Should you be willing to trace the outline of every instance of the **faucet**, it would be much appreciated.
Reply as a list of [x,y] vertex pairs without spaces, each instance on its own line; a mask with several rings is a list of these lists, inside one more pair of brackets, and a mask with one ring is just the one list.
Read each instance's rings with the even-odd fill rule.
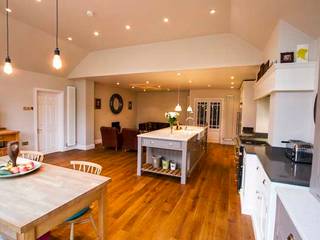
[[190,120],[194,120],[195,119],[191,117],[187,117],[189,118],[186,118],[185,122],[186,122],[185,130],[187,130],[188,124],[189,119]]

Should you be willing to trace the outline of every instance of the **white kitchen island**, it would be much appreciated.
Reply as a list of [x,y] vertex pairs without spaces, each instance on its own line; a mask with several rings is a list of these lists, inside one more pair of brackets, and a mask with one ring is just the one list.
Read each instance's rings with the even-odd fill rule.
[[[180,178],[182,184],[186,184],[187,177],[192,171],[206,150],[207,142],[207,127],[203,127],[187,126],[189,127],[182,126],[182,130],[175,130],[171,134],[171,129],[167,128],[146,133],[138,135],[138,145],[137,168],[137,175],[141,176],[142,172],[151,172],[157,174],[167,175]],[[161,168],[154,168],[152,162],[152,156],[157,156],[158,154],[168,160],[173,161],[177,164],[177,169],[172,171],[170,170],[165,170]],[[146,147],[146,156],[144,160],[143,147]]]

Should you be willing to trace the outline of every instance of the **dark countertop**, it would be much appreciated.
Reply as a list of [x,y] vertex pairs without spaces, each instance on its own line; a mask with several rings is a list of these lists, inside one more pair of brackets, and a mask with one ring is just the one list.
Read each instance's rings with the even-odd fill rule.
[[269,177],[272,182],[276,182],[295,185],[305,186],[309,187],[311,174],[311,164],[294,163],[285,156],[285,148],[266,146],[261,146],[247,145],[243,144],[244,147],[247,154],[253,154],[257,155],[265,171]]

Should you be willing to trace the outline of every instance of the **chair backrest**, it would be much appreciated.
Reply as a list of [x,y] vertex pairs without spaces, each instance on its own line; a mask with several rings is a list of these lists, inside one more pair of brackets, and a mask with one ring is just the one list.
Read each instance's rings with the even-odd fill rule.
[[23,159],[24,158],[35,161],[42,162],[43,162],[44,156],[44,154],[40,152],[34,151],[20,151],[20,155]]
[[74,170],[76,170],[84,172],[93,174],[100,175],[102,171],[102,166],[98,164],[90,162],[84,161],[72,161],[70,162],[73,167]]

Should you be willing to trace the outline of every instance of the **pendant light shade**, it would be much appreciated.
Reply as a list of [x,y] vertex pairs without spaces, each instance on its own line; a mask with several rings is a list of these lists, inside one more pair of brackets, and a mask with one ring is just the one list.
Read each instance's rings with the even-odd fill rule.
[[193,110],[190,104],[187,109],[187,112],[192,113],[193,113]]
[[179,103],[178,103],[175,108],[176,113],[177,112],[181,112],[182,110],[182,108]]
[[[10,57],[9,54],[9,11],[6,11],[6,36],[7,52],[7,56],[6,56],[4,65],[3,69],[4,73],[8,74],[8,75],[12,74],[13,70]],[[9,4],[8,0],[6,0],[6,9],[9,9]]]
[[58,39],[59,27],[59,23],[58,18],[59,20],[58,9],[59,5],[58,4],[58,0],[56,0],[56,47],[54,51],[53,63],[52,61],[52,63],[54,68],[58,70],[62,68],[62,63],[60,55],[60,50],[58,46]]

